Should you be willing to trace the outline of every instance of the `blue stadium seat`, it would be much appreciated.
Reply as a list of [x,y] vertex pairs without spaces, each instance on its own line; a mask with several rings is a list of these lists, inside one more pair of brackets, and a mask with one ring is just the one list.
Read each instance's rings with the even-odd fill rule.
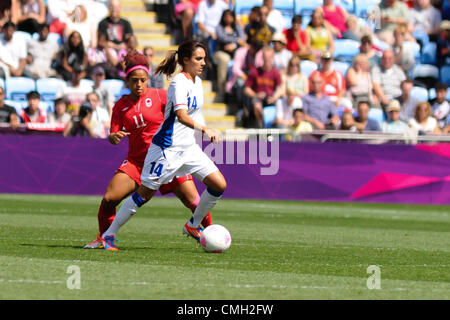
[[420,101],[428,101],[429,96],[428,95],[428,90],[425,88],[417,86],[414,86],[411,91],[410,96],[411,94],[411,97],[415,98]]
[[4,89],[5,89],[5,83],[3,78],[0,78],[0,87]]
[[274,106],[267,106],[263,108],[263,117],[264,127],[266,128],[270,128],[273,126],[276,116],[276,107]]
[[441,81],[450,85],[450,65],[446,65],[442,67],[441,66],[440,75],[440,81]]
[[46,101],[52,101],[54,100],[59,89],[60,88],[64,85],[65,81],[61,79],[57,78],[44,78],[36,80],[36,89],[41,95],[41,100]]
[[360,42],[358,41],[347,39],[336,39],[334,42],[334,57],[338,60],[346,62],[350,62],[353,60],[354,56],[360,53]]
[[379,4],[381,0],[355,0],[355,15],[362,18],[367,18],[369,11],[370,13],[373,9],[375,7]]
[[312,61],[308,60],[302,60],[300,64],[301,73],[305,74],[308,78],[312,72],[318,69],[318,67],[316,63]]
[[21,110],[27,106],[28,102],[24,100],[13,100],[5,99],[4,102],[4,104],[8,105],[15,108],[18,115],[19,113],[20,115]]
[[423,46],[422,50],[421,61],[422,64],[430,64],[435,65],[437,62],[437,58],[436,54],[437,50],[437,46],[435,42],[429,42],[429,43],[424,46]]
[[301,0],[296,0],[294,1],[295,9],[295,13],[298,14],[303,15],[307,15],[311,16],[314,10],[318,7],[323,5],[323,0],[307,0],[309,1]]
[[236,15],[247,14],[249,14],[251,10],[254,6],[262,6],[263,2],[263,0],[236,0],[235,3],[234,10]]
[[425,64],[419,64],[414,67],[412,74],[413,79],[415,79],[419,77],[428,77],[436,79],[439,79],[439,70],[435,65]]
[[36,90],[36,84],[34,79],[25,77],[10,77],[5,80],[6,90],[6,99],[13,100],[26,100],[26,95],[28,92]]
[[416,62],[419,62],[421,57],[420,46],[418,43],[410,41],[404,41],[404,46],[412,51],[415,59],[416,59]]
[[355,4],[356,0],[335,0],[334,3],[334,4],[339,6],[343,8],[348,12],[352,14],[355,13]]
[[374,108],[370,108],[368,118],[372,119],[376,121],[381,125],[385,119],[385,117],[384,113],[382,109]]
[[350,66],[350,63],[339,61],[333,61],[332,66],[334,69],[338,70],[343,73],[344,77],[346,75],[347,71]]
[[121,96],[120,94],[123,87],[124,87],[125,83],[123,80],[117,79],[104,79],[101,85],[109,89],[114,96],[117,101]]
[[31,34],[27,33],[29,32],[19,31],[15,31],[13,35],[13,38],[17,39],[21,39],[26,43],[28,43],[32,38]]

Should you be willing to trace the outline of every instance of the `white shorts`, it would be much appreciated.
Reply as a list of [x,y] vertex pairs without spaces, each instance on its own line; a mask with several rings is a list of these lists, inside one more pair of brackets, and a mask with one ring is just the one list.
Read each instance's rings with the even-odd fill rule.
[[171,182],[175,176],[180,177],[191,173],[195,178],[201,181],[211,173],[218,171],[218,169],[211,159],[205,154],[197,144],[190,146],[183,150],[174,150],[170,148],[164,149],[154,144],[149,147],[141,175],[141,183],[145,186],[153,190],[158,190],[161,185]]

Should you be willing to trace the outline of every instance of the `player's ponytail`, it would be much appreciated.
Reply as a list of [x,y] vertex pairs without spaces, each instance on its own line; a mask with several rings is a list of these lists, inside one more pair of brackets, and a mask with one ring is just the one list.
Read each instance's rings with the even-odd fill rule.
[[171,76],[176,70],[177,64],[179,64],[184,68],[184,58],[190,59],[196,49],[200,48],[204,49],[205,53],[207,53],[207,50],[201,42],[193,40],[186,40],[180,44],[177,51],[169,51],[166,57],[157,67],[155,72],[158,74],[163,74],[167,76]]

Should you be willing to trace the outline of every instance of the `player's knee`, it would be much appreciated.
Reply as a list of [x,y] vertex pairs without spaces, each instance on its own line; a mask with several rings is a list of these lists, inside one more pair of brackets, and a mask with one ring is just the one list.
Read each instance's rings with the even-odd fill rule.
[[106,193],[103,198],[102,201],[102,205],[106,207],[112,208],[117,206],[121,199],[116,199],[113,195]]

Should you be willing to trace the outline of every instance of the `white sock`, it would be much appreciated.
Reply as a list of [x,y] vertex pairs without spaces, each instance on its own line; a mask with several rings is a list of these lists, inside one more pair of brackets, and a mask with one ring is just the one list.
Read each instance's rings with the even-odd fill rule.
[[126,199],[123,203],[112,223],[110,227],[104,232],[103,237],[113,235],[115,236],[119,230],[137,211],[140,206],[137,205],[134,198],[132,198],[136,195],[133,194]]
[[207,213],[211,211],[212,208],[216,205],[218,201],[221,197],[221,193],[216,192],[208,188],[202,194],[198,205],[194,212],[193,216],[190,220],[188,225],[191,227],[198,227]]

